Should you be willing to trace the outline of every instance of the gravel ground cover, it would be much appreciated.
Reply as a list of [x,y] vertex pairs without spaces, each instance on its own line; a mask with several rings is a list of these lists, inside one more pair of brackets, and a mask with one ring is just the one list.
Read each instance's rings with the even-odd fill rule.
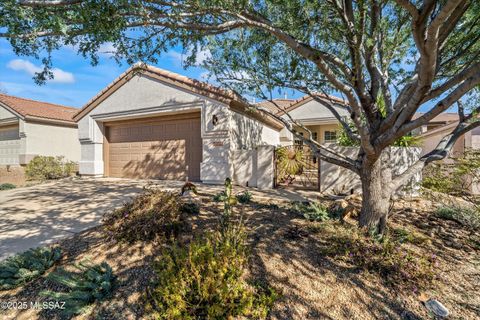
[[[409,239],[404,245],[422,256],[435,255],[435,279],[429,287],[421,290],[399,288],[388,283],[379,273],[361,269],[345,260],[325,253],[331,246],[332,233],[343,228],[355,228],[354,214],[342,223],[337,221],[313,222],[292,211],[288,202],[253,199],[252,203],[237,207],[237,212],[243,212],[247,222],[251,255],[247,277],[252,281],[267,284],[281,294],[269,315],[270,319],[432,319],[422,302],[427,298],[436,298],[449,309],[452,319],[480,319],[480,262],[478,233],[455,222],[441,219],[432,214],[436,206],[427,200],[411,199],[397,202],[392,214],[389,228]],[[116,290],[110,299],[93,305],[87,312],[76,317],[78,319],[149,319],[146,310],[146,288],[155,277],[150,265],[166,243],[134,244],[121,244],[106,240],[100,226],[86,231],[58,243],[65,253],[60,265],[67,269],[74,263],[86,260],[109,263],[118,277]],[[185,243],[204,232],[216,227],[223,204],[212,201],[212,195],[200,191],[201,207],[200,214],[188,216],[185,230],[179,240]],[[0,292],[0,301],[42,301],[41,291],[54,288],[55,284],[42,277],[24,286],[13,290]],[[62,319],[61,314],[56,310],[37,310],[29,308],[25,310],[2,310],[2,319]],[[326,205],[331,205],[331,200],[323,199]]]

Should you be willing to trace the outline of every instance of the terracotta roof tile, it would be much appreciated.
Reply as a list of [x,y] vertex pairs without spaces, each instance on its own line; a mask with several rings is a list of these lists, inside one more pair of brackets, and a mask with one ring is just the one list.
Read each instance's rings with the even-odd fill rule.
[[73,116],[77,113],[78,109],[50,103],[38,101],[2,94],[0,94],[0,102],[4,104],[15,112],[24,117],[35,117],[53,120],[58,120],[63,121],[70,122],[74,123]]
[[265,109],[275,114],[283,113],[284,112],[280,109],[285,109],[297,100],[291,99],[273,99],[272,101],[268,100],[262,101],[254,104],[257,106]]
[[[459,119],[458,113],[447,112],[443,112],[445,113],[442,113],[433,118],[430,122],[442,122],[447,123],[455,121],[458,121]],[[423,113],[416,113],[413,117],[413,119],[416,119],[425,114]]]

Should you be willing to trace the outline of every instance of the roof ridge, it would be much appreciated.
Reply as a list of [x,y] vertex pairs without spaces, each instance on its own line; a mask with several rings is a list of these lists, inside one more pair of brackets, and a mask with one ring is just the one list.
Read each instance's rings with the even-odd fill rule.
[[0,93],[0,96],[9,97],[15,99],[28,101],[46,104],[56,107],[64,108],[69,109],[73,109],[74,111],[78,110],[78,108],[69,106],[62,105],[44,101],[36,100],[28,98],[25,98],[17,96],[6,94]]
[[205,81],[198,80],[172,71],[155,66],[146,64],[141,62],[137,62],[131,66],[112,81],[79,109],[74,116],[74,118],[78,117],[85,109],[109,90],[124,78],[137,69],[158,74],[175,82],[175,81],[201,89],[228,99],[236,99],[243,101],[244,99],[234,91],[213,85]]

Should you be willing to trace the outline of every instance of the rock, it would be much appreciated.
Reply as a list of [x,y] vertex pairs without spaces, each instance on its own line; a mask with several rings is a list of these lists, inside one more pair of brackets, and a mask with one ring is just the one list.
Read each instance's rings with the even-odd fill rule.
[[460,243],[455,241],[452,242],[452,247],[456,249],[462,249],[463,247],[464,246]]
[[425,304],[426,308],[430,311],[436,316],[442,318],[447,318],[449,314],[449,310],[441,303],[438,300],[434,299],[429,299],[429,300],[425,302]]
[[199,197],[195,193],[193,190],[187,190],[186,192],[185,190],[181,196],[181,200],[185,203],[194,203],[200,205],[201,203],[201,201]]

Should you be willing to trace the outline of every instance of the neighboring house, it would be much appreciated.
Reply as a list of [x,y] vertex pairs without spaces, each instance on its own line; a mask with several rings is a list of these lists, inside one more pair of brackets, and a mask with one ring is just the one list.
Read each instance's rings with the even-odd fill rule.
[[[226,177],[234,177],[240,172],[251,186],[258,185],[261,178],[254,177],[265,155],[269,168],[260,170],[273,176],[273,151],[268,155],[257,151],[263,144],[272,146],[280,144],[280,132],[283,124],[264,112],[251,110],[241,97],[211,85],[151,66],[136,64],[121,75],[83,107],[74,118],[78,123],[81,148],[80,175],[85,175],[148,179],[163,179],[201,181],[205,183],[222,183]],[[249,155],[250,171],[249,177],[245,177],[245,164],[237,161],[239,152]],[[272,184],[273,178],[266,180],[268,185]]]
[[73,119],[73,115],[77,113],[78,109],[54,104],[21,98],[3,94],[0,94],[0,167],[8,165],[25,165],[34,157],[38,155],[47,156],[62,156],[69,160],[77,162],[80,160],[80,145],[78,139],[77,125]]
[[[296,100],[282,99],[276,99],[271,102],[267,101],[261,102],[256,105],[263,107],[288,121],[292,120],[304,126],[312,132],[313,139],[320,143],[335,143],[340,129],[339,122],[333,114],[325,105],[326,103],[334,108],[341,117],[348,117],[349,113],[345,107],[344,101],[332,96],[326,96],[322,94],[317,94],[317,97],[323,102],[320,102],[308,95]],[[302,144],[299,140],[294,138],[293,134],[285,128],[283,128],[280,135],[280,139],[281,145]],[[304,129],[294,124],[294,128],[302,135],[308,134]]]
[[[422,149],[422,155],[434,150],[442,138],[446,136],[452,132],[458,124],[458,115],[457,120],[448,122],[448,123],[443,125],[427,131],[417,136],[419,137]],[[450,157],[455,157],[463,154],[464,150],[471,148],[476,149],[480,148],[480,128],[475,128],[462,136],[458,138],[451,151]]]

